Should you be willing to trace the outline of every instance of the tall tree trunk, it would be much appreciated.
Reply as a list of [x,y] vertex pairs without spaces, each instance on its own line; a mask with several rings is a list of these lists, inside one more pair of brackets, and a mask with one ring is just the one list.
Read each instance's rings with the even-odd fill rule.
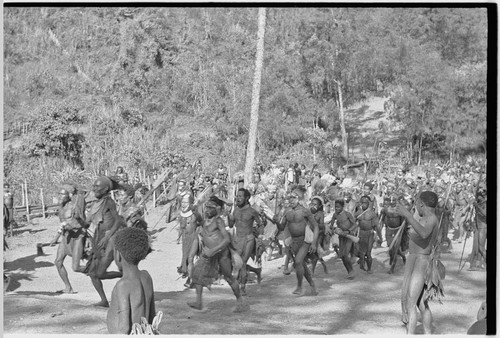
[[421,135],[419,144],[419,148],[418,159],[417,165],[420,166],[421,162],[422,151],[423,135],[422,133]]
[[264,39],[266,16],[266,8],[259,8],[258,17],[258,35],[257,48],[254,79],[252,95],[251,112],[249,133],[245,166],[244,175],[244,184],[247,188],[251,182],[253,167],[254,167],[256,142],[258,119],[260,92],[262,67],[263,61],[264,43]]
[[338,90],[338,99],[339,111],[340,123],[341,131],[342,149],[342,153],[345,159],[347,160],[349,155],[348,153],[347,140],[347,136],[345,127],[344,112],[343,104],[342,91],[341,85],[340,81],[334,80],[337,84]]

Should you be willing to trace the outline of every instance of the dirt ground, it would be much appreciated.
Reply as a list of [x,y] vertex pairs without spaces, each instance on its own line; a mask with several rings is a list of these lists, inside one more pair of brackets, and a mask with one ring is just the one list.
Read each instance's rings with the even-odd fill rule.
[[[176,244],[175,221],[167,224],[162,217],[166,207],[160,206],[146,216],[153,239],[153,251],[139,267],[148,270],[154,281],[156,308],[165,314],[159,328],[162,334],[211,334],[215,335],[236,334],[256,335],[273,334],[277,335],[302,334],[314,335],[333,334],[404,334],[405,330],[400,321],[400,292],[404,270],[403,262],[399,261],[394,275],[387,274],[388,258],[386,244],[374,250],[373,274],[368,275],[355,264],[356,276],[355,280],[346,280],[346,272],[341,262],[333,252],[326,257],[328,275],[319,264],[314,278],[320,295],[298,297],[291,294],[296,285],[295,274],[283,275],[281,267],[284,257],[263,262],[263,279],[261,284],[253,283],[248,285],[246,301],[250,306],[249,312],[236,314],[232,312],[235,302],[230,288],[225,282],[213,286],[211,291],[204,289],[204,310],[197,311],[187,306],[186,302],[195,298],[195,291],[184,287],[175,269],[180,263],[181,246]],[[36,242],[49,242],[56,232],[58,224],[56,216],[45,219],[37,218],[14,229],[14,236],[7,239],[10,249],[4,253],[4,270],[11,278],[10,286],[4,294],[4,334],[106,334],[106,309],[92,306],[99,298],[88,277],[72,271],[69,257],[64,263],[76,294],[60,294],[55,292],[64,288],[54,265],[57,247],[44,247],[44,256],[37,256]],[[430,304],[433,315],[433,332],[437,334],[464,334],[474,321],[481,302],[486,299],[486,271],[468,271],[468,265],[458,273],[458,265],[463,245],[454,242],[452,253],[442,254],[442,260],[447,270],[445,282],[445,297],[440,305],[436,300]],[[105,290],[109,298],[116,280],[103,281]],[[472,244],[470,238],[466,243],[464,257],[470,253]],[[418,329],[423,331],[419,322]]]

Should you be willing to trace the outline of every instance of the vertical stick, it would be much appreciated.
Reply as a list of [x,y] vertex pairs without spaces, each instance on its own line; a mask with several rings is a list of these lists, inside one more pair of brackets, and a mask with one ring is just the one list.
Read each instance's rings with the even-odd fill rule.
[[46,218],[45,207],[43,191],[43,188],[40,188],[40,193],[42,208],[42,212],[43,218]]
[[28,193],[28,189],[26,179],[24,181],[25,189],[26,207],[26,213],[27,221],[30,222],[30,215],[29,204]]
[[22,199],[21,200],[23,208],[25,205],[25,199],[24,190],[24,186],[22,183],[21,186]]

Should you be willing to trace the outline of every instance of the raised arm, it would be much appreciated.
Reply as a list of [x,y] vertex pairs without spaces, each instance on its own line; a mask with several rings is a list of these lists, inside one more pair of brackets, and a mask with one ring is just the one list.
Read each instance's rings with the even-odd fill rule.
[[436,217],[430,218],[422,218],[420,222],[416,220],[410,212],[402,204],[398,203],[397,208],[397,213],[406,218],[408,222],[413,228],[416,232],[421,238],[425,239],[431,235],[433,231],[436,224]]

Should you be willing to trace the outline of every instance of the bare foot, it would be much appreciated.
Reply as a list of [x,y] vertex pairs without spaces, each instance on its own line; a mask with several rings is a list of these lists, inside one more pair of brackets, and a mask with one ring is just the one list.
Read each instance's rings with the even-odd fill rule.
[[108,308],[109,306],[109,305],[108,301],[101,300],[100,302],[93,304],[93,306],[98,307],[103,307]]
[[311,288],[311,295],[313,296],[317,296],[318,294],[318,293],[315,287],[313,285]]
[[354,271],[350,271],[352,272],[349,272],[347,277],[346,278],[351,280],[355,278],[354,273]]
[[290,271],[288,268],[285,268],[283,272],[283,274],[288,275],[290,275],[291,272]]
[[392,269],[386,272],[389,274],[393,274],[394,271]]
[[246,291],[246,287],[242,286],[240,286],[240,293],[242,296],[246,296],[247,295]]
[[191,307],[192,308],[199,310],[202,310],[202,305],[201,303],[193,302],[187,302],[187,305]]
[[367,273],[369,274],[373,274],[373,271],[372,270],[368,270]]
[[291,293],[293,294],[300,295],[300,296],[304,295],[304,289],[303,291],[302,287],[298,287]]

